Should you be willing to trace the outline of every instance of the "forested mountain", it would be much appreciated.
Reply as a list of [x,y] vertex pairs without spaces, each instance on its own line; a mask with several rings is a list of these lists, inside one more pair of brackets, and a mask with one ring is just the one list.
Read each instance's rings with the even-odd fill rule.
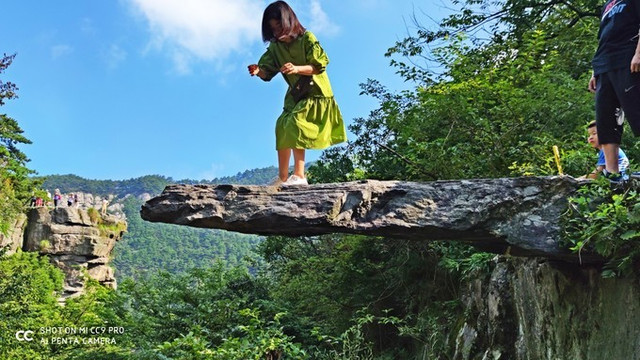
[[43,183],[42,187],[50,189],[57,188],[64,193],[70,193],[78,191],[104,196],[110,194],[122,198],[128,195],[138,196],[145,193],[153,195],[159,194],[163,190],[166,185],[174,183],[197,184],[223,184],[227,183],[242,184],[264,184],[271,180],[277,173],[277,168],[273,167],[267,167],[267,168],[255,169],[237,173],[236,175],[212,179],[213,180],[195,180],[189,179],[175,180],[170,177],[158,175],[150,175],[124,180],[93,180],[85,179],[76,175],[49,175],[45,177],[41,177]]
[[116,270],[116,278],[121,279],[127,277],[137,277],[144,274],[154,274],[161,270],[177,274],[196,267],[205,268],[220,262],[228,266],[240,265],[250,258],[255,258],[254,247],[260,241],[260,237],[216,230],[200,229],[166,224],[152,223],[141,220],[139,212],[144,200],[139,197],[144,194],[158,195],[165,186],[172,183],[211,184],[233,183],[238,184],[262,184],[274,177],[277,171],[275,167],[248,170],[229,177],[219,178],[208,181],[184,180],[175,181],[171,178],[154,175],[119,181],[111,180],[88,180],[75,175],[54,175],[44,178],[43,187],[47,189],[58,189],[63,193],[81,192],[101,196],[115,195],[114,202],[121,202],[128,222],[128,231],[122,240],[116,244],[112,265]]
[[151,223],[144,221],[140,218],[139,212],[143,202],[135,197],[127,197],[124,201],[124,211],[128,220],[128,230],[121,241],[116,244],[112,265],[116,270],[116,278],[120,279],[129,276],[137,277],[144,274],[156,274],[160,269],[176,274],[194,268],[206,268],[220,262],[228,266],[235,266],[243,264],[250,258],[255,258],[254,248],[261,238],[253,235],[248,235],[218,230],[203,229],[157,223]]

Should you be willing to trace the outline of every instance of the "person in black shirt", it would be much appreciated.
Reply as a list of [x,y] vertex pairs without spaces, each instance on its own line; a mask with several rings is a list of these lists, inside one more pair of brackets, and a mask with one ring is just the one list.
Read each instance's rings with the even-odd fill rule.
[[605,155],[606,166],[603,175],[614,181],[621,181],[624,177],[619,173],[618,162],[618,151],[622,136],[624,116],[626,117],[635,136],[640,136],[640,43],[639,39],[640,27],[640,0],[608,0],[603,10],[598,36],[598,48],[592,61],[593,75],[589,82],[589,90],[595,93],[596,121],[599,140]]

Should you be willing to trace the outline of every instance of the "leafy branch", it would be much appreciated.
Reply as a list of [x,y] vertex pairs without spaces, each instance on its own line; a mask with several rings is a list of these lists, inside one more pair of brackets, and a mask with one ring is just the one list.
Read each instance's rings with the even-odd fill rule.
[[609,183],[604,179],[595,182],[579,189],[577,195],[569,199],[569,207],[563,216],[564,224],[564,238],[571,250],[579,254],[583,251],[593,251],[607,258],[602,277],[620,276],[636,269],[640,259],[640,195],[638,191],[638,184],[634,183],[630,185],[622,192],[612,189]]

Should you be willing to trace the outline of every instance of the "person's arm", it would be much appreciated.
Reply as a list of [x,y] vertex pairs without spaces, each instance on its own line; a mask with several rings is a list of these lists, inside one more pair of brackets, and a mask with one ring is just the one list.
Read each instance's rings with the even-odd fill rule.
[[257,76],[264,81],[269,81],[279,72],[275,58],[272,53],[269,47],[265,52],[260,58],[257,64],[252,64],[248,66],[248,71],[251,76]]
[[248,66],[248,69],[251,76],[257,76],[263,80],[267,79],[267,75],[265,71],[256,64],[253,64]]
[[603,170],[604,170],[605,166],[600,165],[595,168],[593,172],[587,175],[586,174],[586,178],[592,179],[596,179]]

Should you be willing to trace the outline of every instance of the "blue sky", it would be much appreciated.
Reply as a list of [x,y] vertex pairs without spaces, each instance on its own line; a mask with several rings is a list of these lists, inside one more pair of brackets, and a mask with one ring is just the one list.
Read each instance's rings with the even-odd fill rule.
[[[260,39],[260,23],[263,10],[269,2],[250,0],[177,0],[51,1],[22,0],[3,3],[2,44],[1,52],[18,56],[1,78],[17,84],[19,98],[8,101],[0,111],[16,119],[33,144],[21,147],[31,160],[29,166],[41,175],[72,173],[90,179],[125,179],[154,174],[181,179],[210,179],[250,169],[276,165],[274,123],[281,110],[286,84],[279,76],[267,83],[249,76],[245,66],[258,61],[266,46]],[[429,17],[439,20],[446,11],[441,0],[414,1],[392,0],[312,0],[290,2],[304,26],[316,34],[331,59],[328,70],[334,92],[347,124],[357,117],[366,117],[377,105],[374,99],[359,95],[359,84],[370,78],[377,79],[394,91],[408,88],[384,56],[385,51],[414,28],[411,19],[414,12],[429,26]],[[307,160],[317,159],[322,151],[307,151]]]

